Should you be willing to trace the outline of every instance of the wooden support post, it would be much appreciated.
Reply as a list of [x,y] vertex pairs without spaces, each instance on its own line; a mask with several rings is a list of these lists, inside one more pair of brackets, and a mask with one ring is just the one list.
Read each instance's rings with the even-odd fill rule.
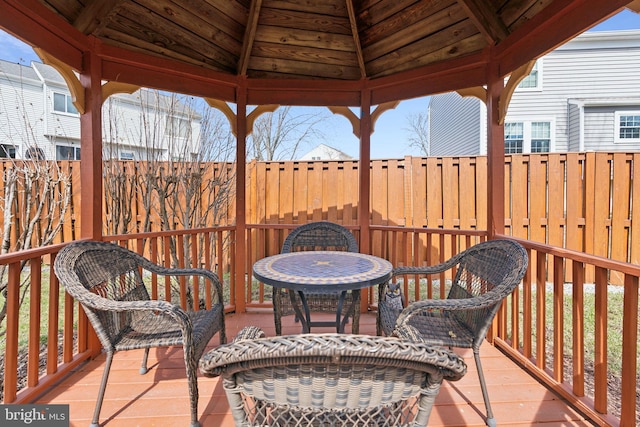
[[103,200],[102,189],[102,118],[101,61],[99,57],[91,52],[85,52],[83,59],[84,67],[79,79],[85,91],[85,112],[80,116],[81,136],[80,146],[81,150],[81,198],[82,202],[81,217],[81,237],[100,240],[102,235],[102,204]]
[[236,262],[235,282],[235,311],[239,313],[246,311],[246,297],[245,293],[246,285],[246,280],[251,280],[251,268],[249,255],[246,250],[246,239],[250,237],[246,232],[246,152],[247,120],[246,85],[240,85],[238,89],[236,120],[237,137],[236,156],[236,230],[235,253],[236,260],[242,262]]
[[504,128],[500,121],[500,114],[499,103],[501,94],[504,87],[504,78],[499,73],[499,64],[492,60],[488,65],[487,78],[487,196],[487,228],[490,240],[497,234],[504,234],[505,215],[504,208],[505,192],[504,153]]
[[[102,207],[103,202],[102,183],[102,91],[101,60],[94,52],[86,51],[83,57],[83,69],[80,75],[80,81],[85,92],[85,104],[84,113],[80,115],[81,137],[81,159],[80,163],[81,175],[81,196],[82,204],[80,212],[80,237],[96,240],[102,240],[102,220],[103,216]],[[101,344],[92,328],[88,328],[87,348],[94,357],[101,353]]]
[[[359,189],[358,212],[358,220],[360,231],[359,248],[361,253],[370,254],[370,227],[371,209],[370,198],[371,176],[370,172],[371,156],[370,138],[372,131],[371,106],[371,93],[367,90],[362,90],[360,126],[360,144],[359,167]],[[369,304],[367,291],[361,294],[361,312],[366,312]]]

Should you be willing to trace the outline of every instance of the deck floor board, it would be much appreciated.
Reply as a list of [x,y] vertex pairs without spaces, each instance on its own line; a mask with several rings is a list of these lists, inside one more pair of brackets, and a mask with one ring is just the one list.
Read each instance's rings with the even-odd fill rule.
[[[101,415],[101,426],[110,427],[185,426],[189,424],[189,401],[181,348],[151,350],[149,358],[150,371],[145,375],[138,375],[142,351],[118,352],[114,358]],[[537,382],[496,348],[487,344],[480,350],[494,413],[499,426],[588,426],[592,425],[556,395]],[[429,426],[484,426],[484,405],[472,353],[468,350],[460,350],[468,365],[468,374],[458,382],[444,384],[438,396],[429,422]],[[37,403],[70,404],[70,426],[87,426],[90,422],[106,357],[102,355],[84,365],[39,399]],[[199,376],[199,413],[202,426],[234,426],[220,379]],[[269,337],[275,334],[272,313],[255,313],[233,314],[227,315],[227,335],[230,341],[245,325],[259,325]],[[375,334],[375,314],[362,314],[360,333]],[[293,334],[300,332],[300,325],[293,322],[293,316],[283,317],[283,334]],[[220,343],[217,334],[210,343],[211,349]],[[317,328],[312,332],[331,332],[330,328]]]

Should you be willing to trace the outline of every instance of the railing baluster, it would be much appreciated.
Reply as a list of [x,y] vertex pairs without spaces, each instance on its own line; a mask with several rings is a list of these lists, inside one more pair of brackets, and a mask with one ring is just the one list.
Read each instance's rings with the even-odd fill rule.
[[622,342],[624,343],[622,357],[622,372],[621,401],[622,403],[620,421],[620,426],[630,426],[635,425],[636,417],[636,405],[634,404],[637,398],[637,361],[638,317],[638,291],[639,277],[626,274],[624,277],[624,291],[623,326]]
[[10,403],[14,401],[16,397],[18,344],[19,340],[18,334],[19,328],[20,266],[20,262],[14,262],[9,265],[7,294],[6,335],[4,385],[4,403]]
[[554,379],[559,382],[563,382],[564,370],[564,259],[558,256],[553,256],[553,287],[554,291],[553,300],[553,331],[554,335],[553,342],[553,367]]
[[29,298],[30,296],[29,312],[28,356],[27,356],[28,361],[27,386],[32,388],[38,384],[39,368],[40,342],[41,318],[41,260],[39,256],[38,258],[29,259],[30,271]]
[[608,361],[607,352],[608,348],[607,343],[607,332],[608,298],[607,294],[608,288],[607,269],[597,267],[595,270],[595,325],[594,329],[595,341],[594,370],[594,406],[596,411],[603,413],[607,413],[607,385]]
[[[58,364],[58,330],[60,303],[60,289],[59,282],[56,275],[54,273],[52,264],[49,267],[49,290],[48,313],[48,326],[47,349],[47,374],[51,375],[57,372]],[[51,260],[55,260],[54,256]]]
[[[531,359],[533,352],[533,328],[532,321],[533,323],[532,315],[533,311],[532,296],[532,266],[530,262],[523,280],[523,347],[522,351],[525,358]],[[527,249],[529,259],[531,259],[531,250]]]
[[573,380],[573,393],[579,397],[584,397],[585,378],[584,355],[584,280],[585,277],[584,264],[577,261],[573,261],[572,276],[572,317],[573,327],[572,325],[573,337],[572,349],[573,356],[572,360]]
[[540,369],[544,370],[545,366],[546,348],[546,276],[546,255],[537,251],[536,258],[536,342],[536,366]]

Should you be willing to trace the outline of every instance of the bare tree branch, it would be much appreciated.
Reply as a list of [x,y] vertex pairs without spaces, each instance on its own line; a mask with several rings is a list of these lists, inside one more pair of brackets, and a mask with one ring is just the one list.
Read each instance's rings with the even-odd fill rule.
[[314,138],[319,138],[323,136],[318,126],[327,116],[320,113],[312,113],[295,115],[291,106],[279,107],[275,112],[262,114],[255,122],[253,131],[247,141],[248,157],[253,158],[259,161],[290,160],[295,159],[302,144]]
[[408,118],[409,146],[416,148],[425,156],[430,156],[429,116],[427,110],[419,113],[409,115]]

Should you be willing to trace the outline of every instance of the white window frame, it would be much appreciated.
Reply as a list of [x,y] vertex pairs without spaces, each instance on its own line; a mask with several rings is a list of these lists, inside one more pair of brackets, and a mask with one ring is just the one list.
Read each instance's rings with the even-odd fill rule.
[[537,72],[537,79],[535,87],[521,87],[522,81],[524,81],[530,74],[526,76],[523,80],[521,80],[516,88],[517,91],[528,92],[539,92],[543,90],[543,83],[542,85],[543,77],[543,58],[539,58],[534,65],[534,68],[531,70]]
[[[55,145],[55,156],[56,160],[81,160],[78,158],[80,154],[80,147],[77,145],[67,144],[63,144],[59,143]],[[73,150],[74,158],[72,159],[58,159],[58,147],[63,147],[70,148]]]
[[0,159],[16,159],[18,148],[16,145],[8,143],[2,143],[1,145],[0,143],[0,148],[2,155],[0,155]]
[[[73,104],[71,95],[61,92],[53,91],[52,100],[52,110],[55,114],[59,114],[72,116],[76,117],[80,115],[76,108],[76,112],[70,111],[72,112],[68,111],[68,106]],[[55,99],[56,95],[65,96],[65,111],[56,110],[55,105]],[[75,110],[75,105],[74,108]]]
[[614,139],[614,143],[623,144],[636,143],[640,143],[640,138],[620,138],[620,122],[622,116],[627,116],[631,115],[636,116],[640,116],[640,110],[616,110],[615,113]]
[[532,131],[532,123],[547,122],[550,124],[550,130],[549,153],[555,152],[555,140],[556,126],[555,119],[546,117],[534,118],[514,118],[508,117],[505,123],[523,123],[523,154],[544,154],[542,153],[531,153]]

